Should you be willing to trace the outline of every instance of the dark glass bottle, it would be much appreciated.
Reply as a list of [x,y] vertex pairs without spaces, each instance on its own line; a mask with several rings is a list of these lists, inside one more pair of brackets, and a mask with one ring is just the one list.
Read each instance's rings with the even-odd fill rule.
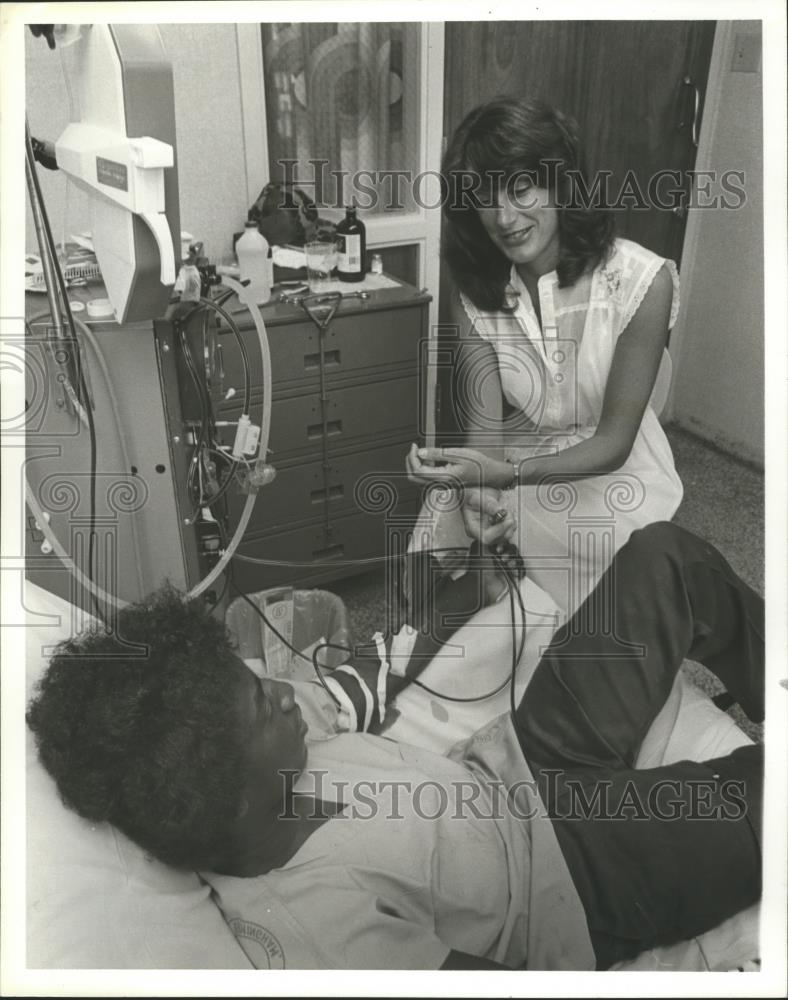
[[347,206],[345,218],[337,225],[336,232],[338,247],[337,270],[337,276],[341,281],[356,282],[363,280],[365,271],[366,233],[364,223],[356,217],[356,206]]

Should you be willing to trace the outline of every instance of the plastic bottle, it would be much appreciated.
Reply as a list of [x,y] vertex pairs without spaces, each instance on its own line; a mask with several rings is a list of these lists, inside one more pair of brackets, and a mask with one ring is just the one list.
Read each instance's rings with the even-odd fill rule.
[[245,233],[237,240],[236,247],[241,282],[249,281],[247,292],[256,304],[269,302],[271,291],[268,260],[269,247],[267,241],[258,230],[256,222],[250,220],[245,223]]
[[356,206],[346,206],[346,217],[337,225],[336,232],[338,245],[337,276],[340,280],[348,282],[357,282],[363,280],[365,271],[366,232],[364,224],[356,216]]
[[198,269],[193,263],[187,262],[182,267],[179,275],[183,280],[183,287],[181,293],[181,302],[185,303],[190,302],[199,302],[201,295],[201,277]]

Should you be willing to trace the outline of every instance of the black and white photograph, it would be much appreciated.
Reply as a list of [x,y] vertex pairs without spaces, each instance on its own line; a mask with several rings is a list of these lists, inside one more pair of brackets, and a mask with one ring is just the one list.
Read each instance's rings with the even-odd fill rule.
[[4,3],[0,12],[0,377],[2,381],[2,994],[10,996],[785,996],[788,979],[788,731],[786,323],[786,11],[776,0],[663,3],[274,3]]

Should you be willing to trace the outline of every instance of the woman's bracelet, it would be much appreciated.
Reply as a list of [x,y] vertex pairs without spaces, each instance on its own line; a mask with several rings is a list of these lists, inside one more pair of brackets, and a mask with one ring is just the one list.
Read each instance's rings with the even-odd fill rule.
[[509,491],[513,489],[517,486],[519,486],[519,463],[517,463],[512,459],[508,457],[504,460],[512,466],[512,478],[510,483],[502,488],[502,491]]

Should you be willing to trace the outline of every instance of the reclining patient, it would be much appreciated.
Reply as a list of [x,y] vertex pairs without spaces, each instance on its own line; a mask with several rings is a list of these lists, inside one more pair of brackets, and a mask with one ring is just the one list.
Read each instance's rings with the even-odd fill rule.
[[92,821],[108,821],[166,864],[201,871],[238,940],[261,935],[281,949],[285,968],[604,968],[649,948],[698,935],[758,900],[761,889],[762,747],[749,745],[719,759],[635,770],[633,760],[686,655],[709,666],[752,720],[763,719],[763,605],[713,547],[673,524],[659,523],[634,532],[586,602],[552,638],[519,705],[444,756],[365,732],[341,732],[342,727],[381,728],[388,702],[478,605],[479,594],[498,592],[494,569],[436,587],[433,600],[410,605],[410,624],[419,630],[404,670],[397,660],[392,629],[319,684],[258,679],[235,654],[223,625],[168,588],[120,612],[117,635],[95,630],[59,645],[27,713],[41,759],[67,806]]

